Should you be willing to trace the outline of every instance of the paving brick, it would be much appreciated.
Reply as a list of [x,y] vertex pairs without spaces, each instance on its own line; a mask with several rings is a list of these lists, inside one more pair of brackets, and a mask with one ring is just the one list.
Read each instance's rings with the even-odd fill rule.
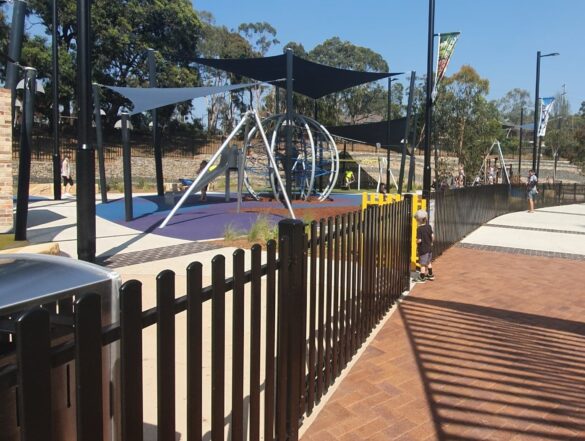
[[304,435],[303,440],[324,440],[333,435],[343,440],[359,439],[416,441],[457,439],[476,440],[552,440],[585,439],[585,295],[575,288],[585,286],[585,261],[572,255],[555,257],[545,253],[517,253],[492,247],[461,246],[450,249],[435,264],[437,280],[414,288],[343,380],[322,413]]

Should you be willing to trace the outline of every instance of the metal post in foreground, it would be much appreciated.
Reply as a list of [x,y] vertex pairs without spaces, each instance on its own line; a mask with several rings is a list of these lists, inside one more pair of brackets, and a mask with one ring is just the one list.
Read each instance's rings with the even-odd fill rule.
[[292,138],[293,98],[293,53],[291,49],[287,49],[286,54],[286,133],[286,154],[284,163],[285,165],[286,191],[289,198],[292,198],[292,172],[291,168],[292,162]]
[[409,94],[407,110],[405,129],[404,137],[402,141],[402,154],[400,168],[398,188],[398,193],[402,194],[403,183],[404,181],[405,167],[407,152],[407,146],[408,138],[410,127],[410,123],[414,99],[414,91],[416,75],[416,71],[412,71],[411,74],[409,89]]
[[125,222],[131,221],[133,218],[132,184],[131,165],[131,153],[129,140],[128,113],[124,111],[121,115],[122,136],[123,148],[123,165],[124,187]]
[[[287,410],[286,414],[288,439],[292,441],[298,440],[299,414],[301,394],[299,376],[304,367],[301,363],[301,352],[305,342],[303,329],[300,318],[303,313],[303,307],[306,300],[306,292],[305,261],[304,254],[307,241],[304,232],[304,223],[299,220],[287,219],[279,222],[279,240],[288,239],[288,255],[281,257],[285,265],[288,265],[288,283],[284,290],[279,293],[279,303],[283,301],[283,316],[279,316],[279,319],[287,316],[288,323],[284,323],[285,327],[279,327],[279,340],[282,344],[279,348],[286,349],[286,353],[279,353],[278,356],[286,359],[286,369],[280,371],[279,375],[286,374],[286,383],[277,380],[278,384],[286,384],[286,390],[279,390],[279,394],[286,393]],[[283,332],[287,342],[283,342]],[[279,439],[284,439],[280,433]]]
[[[155,108],[151,111],[152,119],[153,147],[154,148],[155,168],[157,192],[158,196],[164,196],[164,181],[163,174],[162,153],[162,149],[160,139],[160,132],[158,126],[157,112]],[[157,87],[155,49],[148,49],[149,82],[149,87],[153,88]]]
[[54,200],[61,200],[61,175],[60,171],[61,163],[59,143],[60,116],[59,107],[59,92],[58,94],[59,80],[58,53],[58,37],[57,33],[58,21],[58,15],[57,0],[53,0],[52,3],[52,103],[53,107],[52,111],[53,119],[53,154],[52,158],[53,162],[53,188]]
[[105,168],[105,159],[103,145],[103,138],[101,114],[101,103],[99,86],[95,83],[93,86],[94,110],[94,116],[96,131],[96,140],[98,156],[98,162],[100,186],[101,198],[102,203],[108,203],[107,194],[107,186]]
[[23,241],[27,239],[27,226],[29,195],[32,139],[32,133],[34,106],[34,101],[36,89],[36,70],[32,68],[25,68],[24,81],[24,95],[23,110],[24,112],[21,124],[21,131],[19,161],[19,169],[16,212],[15,227],[15,240]]
[[90,0],[77,0],[77,27],[78,31],[77,40],[78,98],[78,142],[76,166],[77,184],[77,250],[79,259],[90,262],[95,262],[96,246],[96,218],[95,195],[95,151],[90,141],[92,93],[90,46]]
[[536,76],[535,99],[534,121],[533,140],[533,151],[532,166],[532,170],[536,170],[537,152],[537,148],[539,125],[539,117],[540,119],[539,110],[539,93],[540,71],[540,67],[541,51],[537,52]]
[[386,187],[389,191],[390,179],[390,136],[391,136],[390,132],[391,112],[392,96],[392,92],[391,88],[393,79],[392,77],[388,77],[388,91],[387,114],[387,140],[386,144],[387,154],[387,159],[386,182]]
[[518,176],[520,180],[521,174],[521,167],[522,155],[523,133],[523,128],[524,114],[524,110],[525,109],[521,108],[520,123],[519,145],[518,156]]
[[[8,55],[10,59],[16,62],[20,61],[24,28],[26,9],[26,2],[22,0],[17,0],[14,2],[13,9],[12,24],[10,30],[10,39],[8,47]],[[15,89],[18,82],[18,66],[11,61],[9,61],[6,68],[6,75],[5,88],[12,90],[12,100],[15,101]]]
[[425,130],[424,158],[423,179],[423,198],[427,200],[427,210],[430,211],[431,174],[430,150],[432,133],[432,108],[433,104],[432,100],[433,78],[434,39],[435,0],[429,0],[428,40],[427,65],[426,92]]

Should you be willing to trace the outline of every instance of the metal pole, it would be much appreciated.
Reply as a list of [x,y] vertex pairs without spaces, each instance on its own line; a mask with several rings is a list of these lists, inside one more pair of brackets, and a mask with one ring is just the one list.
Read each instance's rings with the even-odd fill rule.
[[[152,117],[153,143],[155,163],[155,168],[157,191],[158,196],[164,196],[164,181],[163,174],[162,153],[162,149],[160,139],[160,134],[158,125],[157,112],[155,108],[151,112]],[[157,87],[155,49],[148,49],[149,82],[149,87],[153,88]]]
[[[26,2],[21,0],[15,0],[13,8],[13,14],[10,35],[10,39],[8,47],[8,55],[15,63],[20,61],[26,11]],[[12,122],[14,125],[15,117],[16,84],[17,85],[19,76],[18,65],[10,61],[8,61],[6,69],[6,75],[5,88],[11,90],[11,106]]]
[[[20,61],[24,28],[26,9],[26,2],[21,0],[15,0],[13,7],[12,23],[10,33],[10,40],[8,48],[8,56],[16,62]],[[10,61],[7,63],[5,88],[12,90],[13,102],[15,98],[15,90],[18,80],[18,66]]]
[[413,185],[415,177],[415,166],[416,168],[415,159],[416,138],[417,126],[417,114],[415,113],[413,118],[414,122],[413,124],[412,143],[412,147],[409,165],[408,179],[407,184],[407,192],[412,192]]
[[278,86],[275,86],[275,114],[277,114],[279,113],[280,103],[280,92]]
[[387,190],[389,190],[390,180],[390,136],[391,128],[390,130],[391,114],[392,93],[391,89],[392,83],[392,79],[390,76],[388,79],[388,98],[387,109],[388,107],[387,116],[387,140],[386,144],[387,152],[387,163],[386,178],[386,182]]
[[431,174],[430,152],[430,148],[432,132],[432,107],[433,71],[434,45],[434,29],[435,7],[435,0],[429,0],[428,40],[427,67],[426,92],[425,133],[424,156],[423,183],[423,198],[427,200],[427,211],[430,211]]
[[291,170],[292,148],[292,138],[293,96],[293,53],[291,49],[287,49],[286,54],[286,119],[287,123],[286,130],[286,145],[284,167],[285,165],[286,192],[289,198],[292,198],[292,181]]
[[532,170],[536,170],[537,166],[536,162],[537,160],[537,143],[539,124],[540,115],[539,114],[539,93],[540,71],[540,67],[541,51],[537,51],[536,77],[535,100],[534,120],[533,135],[533,147]]
[[77,160],[77,243],[78,259],[94,263],[96,250],[96,219],[95,196],[95,155],[94,148],[90,141],[91,117],[91,86],[90,29],[90,0],[77,0],[77,59],[78,81],[78,137]]
[[94,110],[94,116],[96,128],[96,140],[98,156],[98,162],[100,186],[101,198],[102,203],[108,203],[107,194],[107,186],[105,168],[105,161],[103,145],[103,136],[101,114],[101,103],[99,86],[95,83],[93,86]]
[[415,81],[416,77],[416,72],[412,70],[411,74],[409,90],[409,96],[408,100],[406,120],[404,137],[402,144],[402,153],[400,169],[399,177],[398,190],[399,194],[402,194],[403,183],[404,181],[405,167],[407,152],[407,145],[410,126],[410,123],[413,105]]
[[121,114],[122,135],[123,151],[123,166],[124,188],[125,222],[131,221],[133,217],[132,182],[131,165],[131,152],[129,139],[128,114],[126,111]]
[[518,164],[518,176],[520,179],[521,175],[521,167],[522,156],[523,134],[523,130],[524,114],[524,110],[525,109],[521,108],[520,123],[519,145]]
[[537,177],[539,177],[540,163],[541,152],[542,136],[541,138],[539,135],[538,140],[537,158],[536,173]]
[[59,81],[58,52],[58,37],[57,33],[58,21],[58,15],[57,0],[52,0],[52,76],[53,130],[53,186],[54,200],[61,200],[61,176],[60,172],[61,162],[59,144],[60,127],[59,106],[59,91],[58,93]]
[[26,68],[24,75],[24,90],[23,115],[21,125],[21,131],[19,161],[19,169],[16,212],[15,227],[15,240],[26,240],[27,236],[27,225],[29,194],[30,178],[32,135],[34,105],[34,101],[36,89],[36,70],[32,68]]

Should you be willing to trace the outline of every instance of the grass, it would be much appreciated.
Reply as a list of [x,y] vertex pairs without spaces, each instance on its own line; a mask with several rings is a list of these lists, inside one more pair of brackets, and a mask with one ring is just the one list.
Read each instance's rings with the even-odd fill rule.
[[263,215],[259,215],[254,223],[250,228],[248,232],[247,237],[249,242],[255,242],[259,241],[266,242],[270,240],[276,240],[278,237],[278,225],[272,225],[267,216]]
[[230,223],[225,226],[224,231],[224,240],[228,241],[232,241],[237,239],[245,235],[245,232],[243,232],[237,229],[236,228],[232,223]]

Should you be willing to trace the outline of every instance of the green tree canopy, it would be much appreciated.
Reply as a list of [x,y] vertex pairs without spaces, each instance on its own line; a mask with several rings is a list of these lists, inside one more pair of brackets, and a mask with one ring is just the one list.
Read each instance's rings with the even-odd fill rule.
[[[148,80],[147,49],[151,48],[157,51],[157,67],[158,85],[165,87],[194,86],[198,84],[198,70],[190,64],[197,54],[197,43],[201,34],[201,24],[189,0],[94,0],[92,4],[92,58],[93,80],[101,84],[123,86],[145,86]],[[60,49],[61,91],[60,101],[67,110],[74,97],[75,78],[66,74],[75,72],[76,0],[60,0],[58,37]],[[44,0],[29,0],[30,12],[38,15],[48,35],[51,31],[51,3]],[[109,123],[114,124],[120,107],[130,105],[124,98],[105,91],[106,97],[104,104]],[[189,105],[169,106],[161,112],[161,122],[167,121],[177,108],[183,114],[189,110]]]
[[437,141],[444,147],[449,147],[456,152],[459,162],[464,165],[467,175],[471,176],[478,172],[483,158],[495,139],[502,139],[503,133],[500,122],[500,115],[495,103],[488,101],[486,97],[489,91],[489,81],[483,78],[470,66],[464,65],[461,69],[450,77],[445,78],[441,86],[440,97],[437,101],[435,108],[435,128]]

